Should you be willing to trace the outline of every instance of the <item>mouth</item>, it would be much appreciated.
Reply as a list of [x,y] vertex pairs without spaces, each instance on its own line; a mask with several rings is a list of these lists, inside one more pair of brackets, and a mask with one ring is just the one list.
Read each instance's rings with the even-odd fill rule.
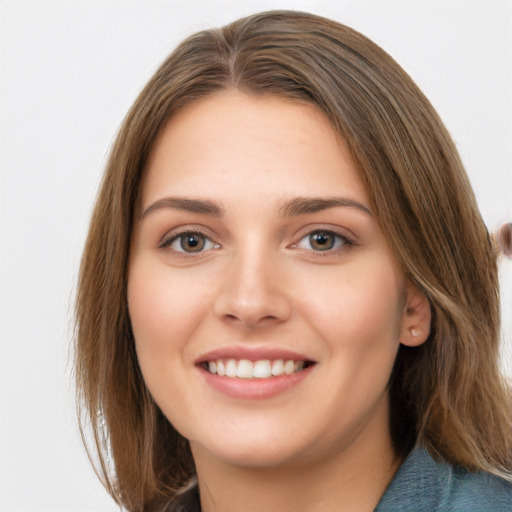
[[288,376],[299,373],[315,364],[313,361],[304,360],[282,359],[263,359],[257,360],[226,358],[217,359],[199,362],[199,365],[211,374],[226,378],[252,380],[255,379],[269,379],[286,375]]

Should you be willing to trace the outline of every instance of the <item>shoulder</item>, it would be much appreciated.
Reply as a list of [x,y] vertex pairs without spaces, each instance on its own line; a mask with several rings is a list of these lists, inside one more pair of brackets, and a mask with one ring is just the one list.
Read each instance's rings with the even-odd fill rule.
[[422,511],[481,512],[508,512],[512,511],[512,484],[491,474],[481,472],[471,473],[465,469],[434,461],[425,449],[419,448],[412,452],[398,471],[377,507],[376,512]]

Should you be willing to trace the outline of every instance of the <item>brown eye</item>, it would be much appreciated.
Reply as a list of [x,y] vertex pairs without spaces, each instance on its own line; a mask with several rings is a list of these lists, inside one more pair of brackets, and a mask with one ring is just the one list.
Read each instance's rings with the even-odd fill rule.
[[185,233],[178,237],[180,248],[185,252],[199,252],[204,249],[205,245],[205,236],[197,233]]
[[303,237],[296,246],[298,248],[318,252],[334,252],[346,245],[352,245],[351,241],[343,236],[335,232],[326,230],[315,230]]
[[325,231],[317,231],[309,235],[309,241],[311,248],[317,251],[324,251],[332,249],[335,245],[336,241],[336,236],[332,233]]
[[200,253],[212,249],[219,248],[219,245],[215,243],[205,235],[199,232],[190,231],[188,232],[183,232],[170,237],[159,246],[162,248],[166,248],[178,253],[185,253],[189,254]]

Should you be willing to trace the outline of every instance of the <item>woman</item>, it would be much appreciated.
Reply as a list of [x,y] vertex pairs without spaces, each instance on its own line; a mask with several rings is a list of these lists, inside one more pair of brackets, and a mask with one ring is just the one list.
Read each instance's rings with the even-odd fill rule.
[[495,249],[483,223],[454,145],[434,110],[409,77],[387,54],[355,30],[303,12],[269,12],[242,19],[224,28],[198,33],[181,44],[156,73],[130,110],[112,150],[84,252],[77,302],[77,379],[80,398],[92,424],[103,480],[114,499],[129,510],[508,510],[512,507],[510,398],[498,368],[499,307]]

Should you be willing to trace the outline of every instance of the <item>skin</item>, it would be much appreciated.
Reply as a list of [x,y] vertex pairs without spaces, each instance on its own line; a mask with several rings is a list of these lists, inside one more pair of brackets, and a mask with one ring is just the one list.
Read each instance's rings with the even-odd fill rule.
[[[128,301],[140,367],[153,397],[173,426],[190,441],[197,470],[203,511],[373,510],[398,466],[390,441],[387,385],[399,344],[418,345],[427,339],[430,314],[425,298],[406,281],[380,230],[351,156],[322,113],[314,106],[266,96],[254,97],[229,89],[187,107],[169,121],[154,146],[143,182],[141,208],[133,233],[128,280]],[[315,363],[300,381],[274,396],[258,400],[234,398],[211,386],[198,362],[212,349],[292,349]],[[350,202],[312,212],[283,210],[283,205],[299,198],[336,198]],[[191,205],[165,199],[170,197],[210,201],[220,212],[189,211]],[[196,231],[204,250],[186,253],[177,234]],[[311,243],[311,232],[331,231],[335,248],[321,251]]]

